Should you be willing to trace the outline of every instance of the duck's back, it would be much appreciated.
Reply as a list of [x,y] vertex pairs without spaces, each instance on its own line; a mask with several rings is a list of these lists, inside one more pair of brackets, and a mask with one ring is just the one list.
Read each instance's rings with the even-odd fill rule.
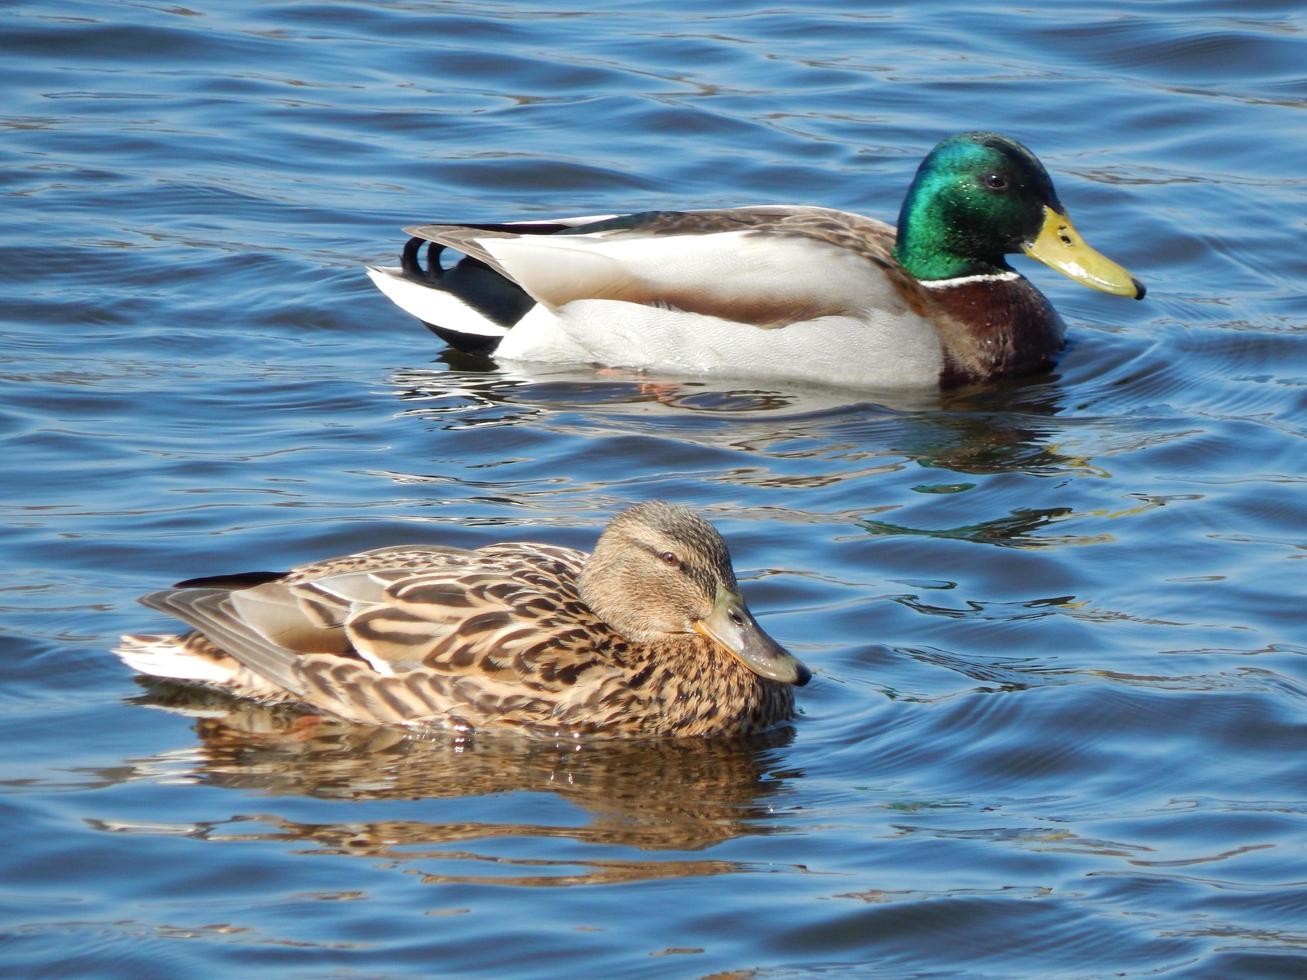
[[619,652],[627,644],[589,610],[578,594],[577,579],[586,553],[548,545],[510,544],[470,551],[419,546],[387,548],[299,566],[285,574],[198,579],[145,597],[145,603],[191,624],[197,632],[180,637],[140,636],[126,638],[120,653],[142,672],[208,684],[262,699],[298,701],[348,720],[370,723],[465,728],[499,727],[540,728],[565,721],[569,705],[586,700],[590,689],[620,680]]
[[[882,221],[847,212],[817,207],[778,205],[710,210],[638,213],[593,222],[580,219],[487,226],[429,225],[407,228],[412,235],[403,270],[370,270],[380,288],[455,344],[474,334],[476,347],[494,346],[498,357],[526,361],[579,362],[725,376],[790,378],[826,383],[891,386],[936,383],[945,364],[939,336],[912,299],[916,289],[893,258],[894,230]],[[470,258],[446,271],[434,259],[422,270],[413,256],[424,241],[461,251]],[[505,290],[518,296],[518,304],[497,303]],[[516,311],[506,320],[498,310],[509,305]],[[486,288],[486,277],[499,282],[499,291]]]

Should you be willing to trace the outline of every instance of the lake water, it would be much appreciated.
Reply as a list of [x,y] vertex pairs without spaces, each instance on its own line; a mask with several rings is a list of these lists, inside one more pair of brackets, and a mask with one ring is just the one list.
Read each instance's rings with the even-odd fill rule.
[[[1307,300],[1307,15],[1280,0],[1030,5],[797,3],[125,3],[66,1],[9,5],[3,16],[0,263],[0,502],[6,525],[0,600],[0,971],[8,975],[382,977],[412,975],[1302,976],[1307,973]],[[1072,341],[1055,373],[962,394],[897,396],[572,369],[508,370],[462,360],[371,288],[362,264],[394,261],[404,223],[797,201],[892,218],[919,158],[942,135],[979,127],[1010,133],[1041,155],[1085,238],[1148,283],[1142,304],[1095,294],[1018,259],[1069,320]],[[121,632],[165,627],[135,596],[187,576],[270,567],[391,543],[533,539],[587,548],[614,510],[652,496],[694,504],[723,530],[760,621],[816,671],[796,725],[758,742],[573,746],[503,739],[419,741],[144,687],[108,652]]]

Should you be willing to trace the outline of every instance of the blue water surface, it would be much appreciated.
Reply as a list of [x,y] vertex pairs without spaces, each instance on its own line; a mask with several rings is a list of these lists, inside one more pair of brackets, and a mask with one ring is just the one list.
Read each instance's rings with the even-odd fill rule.
[[[1175,0],[1089,4],[837,3],[198,2],[59,2],[9,5],[0,37],[0,446],[5,549],[0,587],[0,973],[28,976],[782,975],[969,976],[1301,976],[1307,973],[1307,359],[1307,176],[1307,18],[1294,3]],[[1071,343],[1055,373],[959,393],[896,395],[569,368],[497,367],[461,359],[372,289],[361,266],[395,261],[404,224],[776,202],[815,203],[892,219],[918,160],[944,134],[979,128],[1008,132],[1041,155],[1082,233],[1150,286],[1142,304],[1096,294],[1018,258],[1071,324]],[[655,496],[693,504],[722,528],[759,619],[816,670],[796,725],[752,743],[577,745],[507,739],[417,740],[140,684],[109,652],[121,632],[166,628],[135,596],[187,576],[264,568],[408,540],[474,546],[515,537],[588,547],[616,509]]]

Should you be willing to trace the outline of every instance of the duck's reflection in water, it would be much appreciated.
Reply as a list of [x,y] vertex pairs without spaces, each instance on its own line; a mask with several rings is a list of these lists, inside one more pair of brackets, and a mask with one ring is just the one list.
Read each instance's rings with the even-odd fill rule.
[[978,387],[943,392],[933,389],[840,389],[798,384],[744,383],[726,378],[680,378],[613,369],[514,364],[510,368],[476,371],[448,352],[442,358],[450,369],[414,368],[398,370],[390,379],[395,396],[406,406],[402,413],[445,431],[528,424],[559,434],[590,433],[594,419],[603,419],[603,432],[651,436],[749,453],[761,458],[810,459],[814,465],[905,456],[928,468],[980,474],[1018,470],[1046,474],[1094,469],[1091,460],[1061,450],[1054,441],[1062,429],[1063,395],[1057,375],[1043,375],[1012,382],[1001,389]]
[[410,413],[436,420],[467,421],[468,409],[512,406],[523,413],[499,421],[515,422],[570,409],[609,410],[627,417],[672,417],[688,412],[709,416],[782,418],[834,412],[873,404],[895,411],[927,410],[941,406],[941,395],[936,389],[848,389],[793,382],[762,382],[710,376],[681,376],[625,369],[507,362],[498,366],[494,361],[446,351],[437,360],[443,368],[416,367],[397,370],[390,379],[396,396],[411,406]]
[[[133,761],[131,777],[198,783],[263,795],[361,801],[423,801],[432,819],[361,819],[330,823],[297,821],[262,809],[217,823],[184,827],[104,823],[106,831],[176,833],[217,841],[300,841],[314,846],[307,853],[351,854],[391,859],[426,881],[558,886],[741,872],[740,863],[722,860],[612,857],[612,847],[654,851],[699,851],[737,837],[776,832],[774,808],[783,806],[787,782],[802,775],[783,766],[781,749],[793,739],[791,727],[747,739],[559,741],[467,734],[419,737],[397,730],[351,725],[285,708],[272,708],[162,683],[144,682],[147,692],[133,701],[196,716],[197,749]],[[554,794],[577,809],[543,805],[544,823],[467,819],[475,810],[506,812],[496,801],[479,808],[477,798],[534,793]],[[593,857],[565,842],[604,846]],[[509,856],[498,852],[505,840],[514,840]],[[529,812],[530,807],[513,805],[512,814]]]

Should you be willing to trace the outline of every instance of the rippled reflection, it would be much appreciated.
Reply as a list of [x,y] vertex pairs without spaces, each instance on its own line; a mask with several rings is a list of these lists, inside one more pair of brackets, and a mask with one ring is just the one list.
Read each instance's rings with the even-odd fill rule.
[[142,682],[148,690],[133,702],[195,716],[196,748],[131,761],[124,770],[100,774],[108,783],[144,779],[173,784],[201,784],[269,796],[302,796],[335,800],[441,800],[545,792],[577,807],[577,819],[560,822],[560,808],[544,807],[549,821],[540,824],[406,819],[313,824],[257,812],[202,826],[100,821],[100,830],[130,833],[184,834],[212,841],[253,840],[312,842],[317,852],[385,857],[408,862],[449,862],[439,871],[420,869],[426,880],[551,886],[719,874],[739,870],[734,861],[684,860],[507,858],[475,849],[476,841],[566,839],[583,844],[657,851],[698,851],[738,836],[770,833],[772,807],[779,804],[797,771],[777,769],[778,750],[792,742],[792,728],[740,740],[665,740],[645,742],[571,742],[477,735],[414,736],[395,730],[350,725],[283,707],[272,708],[161,683]]
[[[617,483],[657,479],[673,465],[710,483],[742,488],[821,492],[867,484],[866,508],[840,517],[874,536],[921,536],[1019,548],[1111,543],[1111,533],[1054,529],[1086,513],[1068,505],[1007,506],[1003,511],[964,509],[967,520],[949,524],[945,507],[904,508],[918,497],[961,498],[981,485],[975,478],[1009,474],[1098,480],[1109,474],[1082,445],[1064,449],[1059,442],[1068,432],[1060,383],[1056,377],[1038,378],[1000,390],[864,392],[797,385],[759,385],[720,379],[675,379],[611,369],[517,364],[501,369],[488,360],[446,351],[440,358],[450,369],[416,368],[396,372],[390,380],[406,418],[417,420],[446,439],[471,439],[481,427],[529,427],[553,453],[547,467],[531,446],[519,446],[489,465],[498,499],[519,502],[539,493],[611,491]],[[417,471],[415,461],[406,471],[388,470],[385,477],[400,483],[449,483],[448,470]],[[578,482],[600,454],[622,459],[622,468],[601,485]],[[788,507],[786,519],[813,522],[823,518]],[[485,455],[488,446],[479,439],[466,443],[468,455]],[[1161,505],[1162,499],[1131,502],[1138,510]],[[897,488],[885,480],[898,475]]]
[[870,392],[794,384],[781,387],[770,382],[742,381],[712,377],[694,378],[615,368],[511,362],[501,367],[493,360],[446,349],[435,359],[447,368],[407,368],[395,373],[391,380],[398,398],[411,404],[409,413],[433,420],[447,420],[456,428],[468,409],[516,406],[532,418],[572,409],[615,409],[626,415],[673,418],[685,411],[718,415],[747,416],[763,413],[784,416],[811,414],[874,402],[899,411],[939,406],[941,396],[933,390],[889,390]]
[[[405,405],[403,413],[447,431],[489,425],[539,424],[559,433],[629,432],[688,438],[720,447],[791,458],[868,458],[904,453],[925,467],[968,473],[1085,471],[1098,475],[1091,460],[1062,452],[1052,442],[1059,426],[1048,422],[1064,408],[1057,378],[1042,378],[999,391],[982,389],[949,393],[920,389],[864,391],[789,384],[742,382],[716,378],[689,379],[604,368],[516,364],[501,370],[487,359],[446,351],[438,359],[450,369],[409,368],[391,375],[394,393]],[[897,433],[890,444],[868,444],[864,437],[868,425],[873,433]]]
[[[17,976],[662,974],[712,975],[1303,976],[1307,962],[1307,639],[1301,602],[1306,513],[1302,125],[1307,36],[1292,4],[739,4],[346,3],[189,5],[40,0],[5,8],[5,285],[0,312],[6,578],[0,585],[0,798],[9,844],[0,866],[1,972]],[[891,218],[922,151],[945,134],[983,125],[1010,132],[1038,151],[1095,246],[1137,268],[1151,295],[1124,307],[1016,259],[1068,321],[1070,343],[1054,372],[988,390],[903,394],[512,365],[458,358],[373,290],[361,265],[391,262],[403,223],[799,200]],[[106,651],[118,632],[152,628],[134,597],[170,581],[418,540],[470,547],[517,538],[586,547],[621,504],[657,495],[697,506],[723,527],[757,612],[818,671],[794,739],[743,745],[619,746],[422,742],[211,701],[185,722],[120,702],[140,690]]]

